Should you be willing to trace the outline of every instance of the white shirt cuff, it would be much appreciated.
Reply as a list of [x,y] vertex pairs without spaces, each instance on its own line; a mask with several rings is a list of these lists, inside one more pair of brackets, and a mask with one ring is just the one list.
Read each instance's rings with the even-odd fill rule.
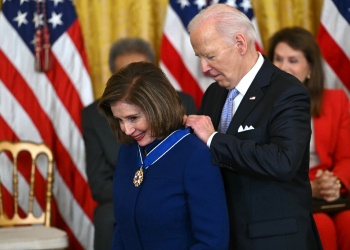
[[210,150],[210,148],[211,143],[213,136],[217,133],[219,132],[215,132],[211,134],[207,142],[207,146]]

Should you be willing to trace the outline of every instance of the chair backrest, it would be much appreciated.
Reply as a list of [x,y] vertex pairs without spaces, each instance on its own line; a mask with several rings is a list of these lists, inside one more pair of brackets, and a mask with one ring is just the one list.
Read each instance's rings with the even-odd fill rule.
[[[53,155],[51,149],[45,144],[37,144],[30,142],[11,142],[6,140],[4,141],[0,141],[0,153],[3,151],[7,151],[13,156],[13,190],[14,214],[12,218],[10,218],[3,212],[3,203],[1,185],[1,178],[9,178],[5,176],[0,176],[0,226],[9,226],[31,224],[43,224],[48,227],[51,225],[51,206],[52,194],[53,172]],[[31,157],[31,161],[29,197],[29,207],[27,217],[23,218],[20,217],[18,211],[18,174],[17,161],[19,153],[23,151],[28,151]],[[48,167],[47,171],[45,199],[46,199],[45,208],[40,217],[35,217],[33,213],[34,194],[35,178],[35,172],[36,160],[39,154],[45,154],[48,159]]]

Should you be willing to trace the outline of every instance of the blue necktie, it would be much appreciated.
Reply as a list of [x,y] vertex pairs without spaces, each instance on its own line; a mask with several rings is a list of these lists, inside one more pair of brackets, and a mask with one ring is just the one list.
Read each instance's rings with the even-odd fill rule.
[[225,104],[222,111],[221,118],[218,131],[221,133],[226,133],[227,130],[232,119],[233,100],[236,98],[239,93],[239,91],[235,88],[233,88],[233,89],[229,91],[228,96],[226,100]]

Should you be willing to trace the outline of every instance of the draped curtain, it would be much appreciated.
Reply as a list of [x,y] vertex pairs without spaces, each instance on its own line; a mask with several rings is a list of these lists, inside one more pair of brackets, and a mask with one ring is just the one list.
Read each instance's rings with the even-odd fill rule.
[[[151,43],[156,53],[156,57],[158,62],[160,48],[163,24],[165,17],[168,0],[79,0],[75,1],[76,9],[81,24],[89,66],[90,73],[93,85],[94,95],[97,100],[102,94],[106,83],[111,74],[108,65],[108,54],[111,44],[118,39],[128,37],[140,37]],[[258,23],[265,51],[267,51],[269,37],[275,32],[284,27],[297,26],[304,27],[315,35],[317,34],[322,6],[324,0],[251,0]]]

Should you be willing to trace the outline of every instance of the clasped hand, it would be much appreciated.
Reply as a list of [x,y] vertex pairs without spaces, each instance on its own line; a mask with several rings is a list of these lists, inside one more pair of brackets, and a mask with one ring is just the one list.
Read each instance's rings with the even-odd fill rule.
[[339,198],[340,196],[340,191],[341,185],[339,179],[331,172],[327,170],[323,171],[322,170],[318,170],[316,174],[316,179],[312,181],[311,182],[312,192],[312,196],[316,198],[323,199],[329,202],[333,201]]

